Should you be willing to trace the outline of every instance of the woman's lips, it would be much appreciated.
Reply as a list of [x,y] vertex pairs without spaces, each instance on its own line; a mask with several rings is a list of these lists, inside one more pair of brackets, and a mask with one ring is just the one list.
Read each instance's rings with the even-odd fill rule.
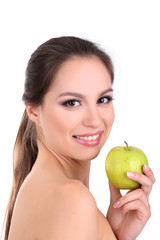
[[93,133],[89,133],[81,135],[75,135],[73,136],[76,142],[78,142],[80,144],[87,146],[95,146],[99,144],[101,140],[103,131],[98,131],[100,132]]

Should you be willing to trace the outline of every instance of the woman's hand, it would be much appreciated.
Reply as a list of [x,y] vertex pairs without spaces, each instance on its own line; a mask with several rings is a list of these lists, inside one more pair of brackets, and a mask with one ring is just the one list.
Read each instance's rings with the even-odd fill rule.
[[127,175],[128,178],[140,183],[141,184],[141,188],[134,190],[129,191],[126,195],[122,196],[119,189],[117,189],[109,182],[110,190],[110,197],[111,195],[109,210],[108,208],[107,218],[115,234],[119,240],[135,240],[142,230],[150,217],[151,213],[150,211],[149,198],[150,193],[155,180],[152,170],[147,166],[143,165],[143,171],[145,175],[133,172],[128,172]]

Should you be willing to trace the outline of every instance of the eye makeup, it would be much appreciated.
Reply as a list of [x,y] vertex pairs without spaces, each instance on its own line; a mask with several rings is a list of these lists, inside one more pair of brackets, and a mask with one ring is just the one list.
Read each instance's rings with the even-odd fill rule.
[[107,95],[109,96],[104,96],[99,98],[97,102],[97,104],[108,104],[115,99],[112,98],[114,97]]
[[67,107],[71,108],[80,106],[81,105],[81,101],[77,99],[71,99],[67,100],[61,103],[61,105]]

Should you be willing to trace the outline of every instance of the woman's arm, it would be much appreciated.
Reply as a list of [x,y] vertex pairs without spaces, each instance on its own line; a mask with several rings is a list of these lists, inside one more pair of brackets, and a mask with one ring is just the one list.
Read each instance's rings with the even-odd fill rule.
[[133,173],[128,174],[128,178],[129,178],[138,182],[141,184],[141,188],[134,190],[130,191],[122,197],[119,190],[115,188],[110,184],[110,189],[111,195],[110,206],[107,214],[107,218],[111,224],[112,228],[119,240],[135,240],[142,230],[150,217],[151,213],[150,214],[149,196],[153,185],[155,180],[152,170],[148,167],[144,165],[143,170],[145,175],[131,172]]

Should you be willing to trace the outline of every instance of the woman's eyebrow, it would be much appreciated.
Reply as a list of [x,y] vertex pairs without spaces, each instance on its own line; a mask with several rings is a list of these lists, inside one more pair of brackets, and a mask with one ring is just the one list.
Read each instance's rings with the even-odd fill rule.
[[[85,98],[85,95],[81,94],[82,93],[72,92],[63,92],[65,93],[61,93],[58,97],[58,98],[64,96],[72,96],[80,98]],[[103,96],[103,95],[108,93],[109,92],[113,92],[113,89],[111,88],[108,89],[103,91],[99,94],[99,96]]]
[[108,93],[109,92],[113,92],[113,88],[109,88],[109,89],[102,91],[99,96],[103,96],[103,95]]

